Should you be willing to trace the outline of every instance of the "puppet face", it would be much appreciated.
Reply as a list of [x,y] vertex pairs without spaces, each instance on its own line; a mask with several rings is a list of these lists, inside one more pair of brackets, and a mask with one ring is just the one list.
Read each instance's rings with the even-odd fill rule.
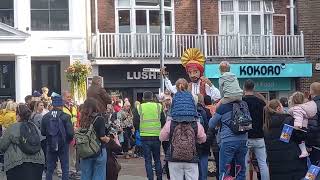
[[200,70],[199,70],[196,68],[194,67],[192,67],[187,70],[190,80],[195,83],[198,82],[198,81],[200,78],[201,73]]

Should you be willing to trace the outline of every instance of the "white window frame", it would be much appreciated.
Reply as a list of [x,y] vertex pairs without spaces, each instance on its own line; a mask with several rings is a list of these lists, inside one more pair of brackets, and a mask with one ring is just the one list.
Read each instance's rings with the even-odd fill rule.
[[[116,0],[114,1],[115,5],[115,27],[116,33],[119,33],[119,16],[118,11],[121,10],[129,10],[130,12],[130,29],[131,33],[136,33],[136,10],[146,10],[147,31],[147,33],[150,33],[150,30],[149,25],[150,27],[149,19],[149,15],[148,15],[150,10],[160,10],[160,7],[158,6],[137,6],[135,2],[135,0],[128,0],[130,1],[130,5],[128,6],[119,6],[118,3],[119,0]],[[167,7],[167,6],[164,7],[164,11],[170,11],[171,13],[171,19],[172,33],[176,32],[175,31],[175,21],[174,4],[174,0],[171,0],[171,7]]]
[[[219,10],[219,34],[222,34],[226,32],[222,32],[222,16],[225,15],[232,15],[234,18],[234,30],[233,34],[237,34],[240,33],[239,20],[239,16],[242,15],[248,15],[248,34],[251,35],[252,35],[252,15],[259,15],[260,17],[261,31],[260,35],[264,35],[265,34],[264,29],[265,29],[264,24],[265,18],[264,20],[264,15],[269,14],[271,14],[271,19],[273,19],[272,13],[273,14],[274,12],[265,12],[266,6],[265,0],[247,0],[248,2],[248,11],[239,11],[239,1],[241,0],[219,0],[218,6]],[[221,3],[224,1],[233,1],[233,11],[228,11],[222,12],[222,7]],[[260,11],[251,11],[251,1],[260,1]],[[272,6],[272,10],[273,8],[273,4],[271,4]],[[273,29],[273,27],[269,28],[272,29]]]

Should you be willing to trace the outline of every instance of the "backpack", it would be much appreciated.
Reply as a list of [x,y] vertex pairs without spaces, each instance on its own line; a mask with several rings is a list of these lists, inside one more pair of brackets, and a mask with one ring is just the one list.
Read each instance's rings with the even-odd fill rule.
[[47,128],[47,135],[49,150],[53,152],[55,152],[59,150],[59,148],[63,147],[66,143],[66,131],[65,126],[60,117],[61,117],[62,112],[60,111],[51,111],[51,116],[48,123]]
[[75,133],[76,145],[76,149],[78,154],[79,152],[79,157],[83,159],[86,158],[88,158],[100,153],[101,151],[101,143],[98,139],[95,132],[93,124],[95,123],[98,117],[102,117],[100,116],[96,116],[93,122],[93,123],[90,124],[89,128],[81,128]]
[[172,133],[170,143],[171,141],[171,156],[173,161],[186,162],[192,161],[197,155],[196,143],[197,133],[197,122],[182,122],[180,123],[172,121],[171,127],[171,131]]
[[41,149],[41,145],[39,131],[34,123],[28,121],[26,122],[22,122],[21,126],[20,127],[20,133],[19,142],[18,146],[22,152],[26,154],[31,155],[38,153]]
[[229,127],[235,135],[236,134],[244,134],[248,132],[248,131],[252,129],[252,118],[251,118],[247,103],[243,101],[239,101],[241,102],[237,102],[233,103],[233,106],[232,119],[229,125]]

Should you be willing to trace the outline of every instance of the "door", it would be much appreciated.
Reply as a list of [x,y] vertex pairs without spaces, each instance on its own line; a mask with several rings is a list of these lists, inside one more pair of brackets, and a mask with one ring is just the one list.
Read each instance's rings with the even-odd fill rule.
[[7,98],[15,99],[15,66],[14,61],[4,61],[0,62],[0,99],[9,99]]

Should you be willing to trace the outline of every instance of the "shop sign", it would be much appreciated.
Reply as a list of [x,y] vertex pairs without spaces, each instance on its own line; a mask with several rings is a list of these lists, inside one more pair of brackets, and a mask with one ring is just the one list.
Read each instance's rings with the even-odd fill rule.
[[156,72],[127,72],[127,80],[155,80],[160,79],[160,74]]
[[[231,72],[235,74],[239,78],[262,78],[275,77],[279,78],[290,77],[312,77],[312,64],[310,63],[297,63],[287,64],[281,63],[283,64],[231,64]],[[221,76],[219,70],[219,64],[206,64],[205,69],[205,76],[209,78],[218,78]]]

